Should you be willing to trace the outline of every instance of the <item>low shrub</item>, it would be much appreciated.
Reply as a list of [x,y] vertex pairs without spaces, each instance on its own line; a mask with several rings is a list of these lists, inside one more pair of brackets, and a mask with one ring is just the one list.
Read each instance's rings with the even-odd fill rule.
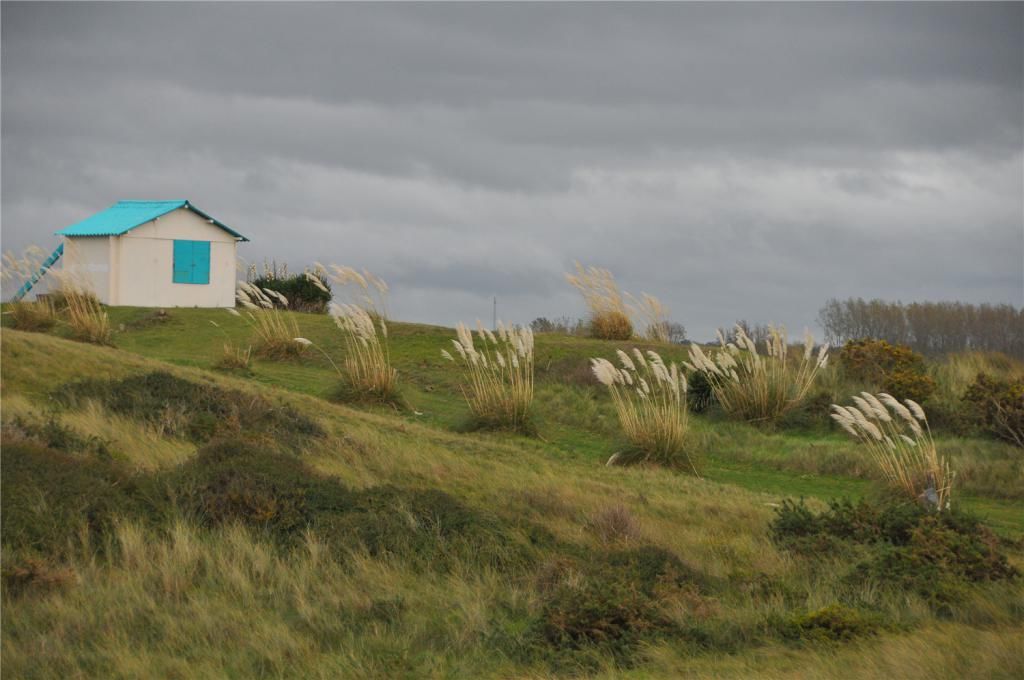
[[649,461],[668,466],[681,467],[699,476],[698,466],[688,446],[687,382],[676,364],[666,365],[660,355],[650,350],[646,356],[634,347],[633,357],[620,350],[616,353],[623,368],[619,369],[606,359],[596,358],[591,360],[593,372],[599,381],[609,389],[622,430],[632,449],[614,460],[623,462]]
[[592,314],[589,320],[589,333],[591,337],[602,340],[625,341],[629,340],[633,337],[634,331],[632,323],[627,315],[618,311],[609,311]]
[[876,386],[882,390],[893,395],[898,399],[911,399],[917,402],[923,402],[936,390],[936,381],[925,373],[924,357],[905,345],[895,345],[882,340],[866,338],[845,343],[839,353],[839,360],[847,378]]
[[262,397],[205,383],[193,382],[161,371],[114,380],[91,379],[66,384],[51,394],[57,402],[66,406],[78,406],[86,400],[96,400],[115,413],[143,420],[165,434],[184,437],[199,444],[220,435],[240,433],[259,434],[272,437],[288,448],[298,450],[312,438],[324,436],[324,431],[316,422],[289,406],[278,406]]
[[1019,572],[1007,559],[1001,540],[977,519],[956,510],[937,514],[912,503],[881,503],[833,501],[826,512],[815,514],[801,502],[785,501],[777,511],[770,528],[773,540],[783,547],[809,558],[845,556],[845,561],[854,564],[842,578],[860,584],[870,582],[887,584],[896,589],[915,592],[937,607],[946,607],[964,596],[969,585],[974,583],[1011,580],[1019,577]]
[[876,634],[885,629],[881,618],[878,614],[866,612],[836,603],[817,610],[792,615],[784,620],[780,627],[782,636],[787,639],[813,643],[844,642],[857,638]]
[[421,489],[384,486],[353,493],[351,506],[344,513],[323,515],[318,520],[318,530],[337,544],[351,548],[361,548],[376,556],[394,555],[402,558],[419,569],[445,571],[459,564],[469,563],[484,569],[515,570],[533,563],[535,551],[523,532],[503,522],[496,516],[470,507],[445,492],[435,489]]
[[687,396],[688,408],[694,413],[705,413],[715,402],[713,387],[707,376],[703,371],[695,370],[690,372],[686,375],[688,386]]
[[326,275],[319,269],[307,270],[301,274],[287,275],[287,268],[282,271],[265,271],[263,275],[250,279],[248,283],[264,291],[274,291],[288,300],[288,304],[281,307],[295,311],[321,314],[325,312],[332,298],[330,284]]
[[1001,379],[980,372],[963,396],[963,402],[972,421],[992,435],[1018,447],[1024,448],[1024,378]]
[[508,328],[499,322],[496,334],[486,329],[478,322],[477,332],[480,343],[479,349],[475,346],[472,332],[461,322],[457,328],[457,339],[452,340],[459,360],[446,350],[441,350],[442,357],[462,367],[463,379],[462,392],[478,426],[497,429],[504,428],[523,433],[532,433],[531,409],[534,393],[534,337],[530,327]]
[[201,448],[194,459],[155,483],[161,506],[175,499],[204,525],[238,522],[267,531],[279,544],[293,546],[303,541],[306,530],[313,530],[340,554],[350,550],[364,550],[374,557],[395,556],[420,569],[443,571],[465,561],[483,568],[516,569],[532,562],[533,551],[525,534],[486,512],[473,509],[440,490],[384,486],[352,491],[336,479],[318,474],[291,454],[275,450],[264,442],[234,438],[214,440]]
[[5,440],[0,448],[0,465],[3,471],[0,485],[0,531],[5,552],[43,555],[57,559],[67,557],[84,535],[96,549],[101,549],[115,522],[131,513],[130,489],[133,485],[133,477],[121,466],[111,459],[79,455],[58,451],[31,442]]
[[637,549],[592,555],[584,562],[567,558],[545,565],[542,593],[544,600],[536,628],[541,643],[560,652],[582,652],[584,660],[587,650],[598,650],[612,655],[620,665],[629,666],[641,644],[676,632],[677,627],[659,607],[659,599],[665,594],[693,584],[690,573],[672,553],[653,546],[644,546]]

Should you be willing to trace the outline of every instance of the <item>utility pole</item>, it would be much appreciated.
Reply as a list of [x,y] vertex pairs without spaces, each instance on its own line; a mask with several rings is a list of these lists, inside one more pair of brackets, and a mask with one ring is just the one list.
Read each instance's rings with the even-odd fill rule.
[[492,330],[497,330],[497,299],[496,294],[493,298],[493,311],[492,326]]

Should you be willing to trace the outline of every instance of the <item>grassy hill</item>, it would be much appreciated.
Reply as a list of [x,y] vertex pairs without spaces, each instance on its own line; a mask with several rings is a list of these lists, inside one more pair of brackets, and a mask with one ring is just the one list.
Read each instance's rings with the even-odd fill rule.
[[[559,336],[540,336],[537,347],[538,437],[469,431],[456,377],[438,354],[454,335],[451,329],[392,323],[391,346],[407,408],[337,404],[338,379],[327,360],[313,352],[292,362],[255,360],[249,372],[213,371],[225,338],[245,342],[249,329],[221,310],[172,310],[166,318],[141,309],[111,309],[116,348],[93,347],[52,336],[3,330],[3,673],[12,677],[546,677],[558,674],[628,677],[1019,677],[1024,671],[1024,616],[1019,579],[1005,577],[1024,564],[1024,485],[1019,451],[985,439],[941,439],[961,474],[961,502],[1003,538],[972,524],[937,526],[930,518],[874,516],[868,506],[838,506],[825,524],[784,502],[805,496],[809,511],[824,512],[829,499],[871,496],[871,474],[856,449],[811,414],[774,433],[726,421],[713,413],[694,418],[706,474],[700,479],[667,470],[603,466],[620,445],[611,404],[587,375],[586,358],[612,355],[616,344]],[[302,334],[334,356],[342,354],[339,334],[327,317],[297,315]],[[863,538],[864,525],[903,533],[897,548]],[[681,359],[680,348],[657,349]]]

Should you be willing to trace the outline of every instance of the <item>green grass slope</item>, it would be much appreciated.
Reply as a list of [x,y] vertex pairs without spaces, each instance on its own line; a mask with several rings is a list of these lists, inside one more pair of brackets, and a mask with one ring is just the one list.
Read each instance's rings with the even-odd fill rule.
[[[708,479],[781,496],[830,498],[842,496],[861,497],[868,491],[870,470],[848,437],[829,427],[826,402],[814,404],[813,427],[766,434],[756,428],[713,417],[693,419]],[[686,360],[685,347],[640,343],[614,343],[553,334],[538,336],[536,348],[538,424],[541,436],[553,455],[601,464],[620,448],[617,424],[609,401],[590,376],[589,357],[613,357],[616,347],[656,348],[668,360]],[[225,339],[244,346],[251,340],[247,325],[221,310],[176,309],[164,319],[147,309],[117,308],[111,310],[117,346],[131,352],[185,366],[212,368],[220,358]],[[465,426],[468,415],[458,387],[458,376],[440,355],[441,348],[451,349],[452,328],[393,322],[390,326],[392,361],[399,371],[403,394],[411,409],[398,415],[406,420],[454,430]],[[1014,447],[983,439],[943,438],[943,449],[958,471],[961,502],[999,530],[1016,536],[1024,532],[1024,517],[1018,501],[1024,501],[1024,459]],[[320,353],[311,351],[300,361],[254,360],[248,379],[331,400],[338,391],[338,375]],[[327,315],[295,314],[301,333],[336,359],[344,355],[338,329]]]
[[[590,384],[585,359],[614,352],[611,344],[546,335],[537,342],[539,438],[461,431],[466,415],[455,379],[438,355],[453,333],[437,327],[392,324],[392,351],[409,409],[351,407],[331,401],[338,382],[326,361],[312,355],[290,363],[257,361],[246,375],[213,371],[225,335],[244,342],[248,329],[221,310],[174,310],[163,320],[145,310],[113,309],[116,348],[97,348],[46,335],[3,330],[3,674],[12,677],[545,677],[568,674],[601,677],[1019,677],[1024,671],[1020,580],[1004,575],[1022,565],[1020,504],[1011,450],[982,440],[944,441],[975,472],[967,505],[1008,538],[914,518],[837,515],[828,527],[787,515],[797,529],[771,525],[783,499],[808,496],[815,511],[830,497],[863,497],[871,483],[853,447],[827,430],[767,433],[708,416],[695,424],[708,465],[703,480],[664,470],[603,466],[618,444],[607,398]],[[329,318],[299,315],[302,334],[337,356],[341,345]],[[916,527],[895,547],[835,527],[904,526]],[[988,545],[966,540],[967,531],[987,537]]]

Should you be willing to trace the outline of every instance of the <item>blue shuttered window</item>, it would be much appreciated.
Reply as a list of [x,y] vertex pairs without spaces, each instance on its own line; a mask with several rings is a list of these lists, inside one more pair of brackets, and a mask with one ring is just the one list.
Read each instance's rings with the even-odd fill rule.
[[173,245],[173,283],[208,284],[210,272],[210,241],[174,240]]

